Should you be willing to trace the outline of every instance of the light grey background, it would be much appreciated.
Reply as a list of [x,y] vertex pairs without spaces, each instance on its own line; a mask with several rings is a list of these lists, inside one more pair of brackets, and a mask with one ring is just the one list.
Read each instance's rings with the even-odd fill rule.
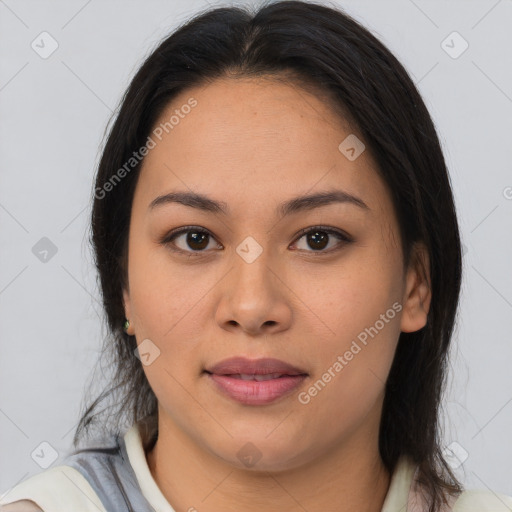
[[[170,30],[209,4],[202,1],[28,1],[0,0],[0,360],[0,493],[42,469],[30,455],[46,440],[58,453],[57,466],[69,448],[83,395],[88,385],[104,334],[92,259],[87,240],[92,182],[105,126],[133,74],[146,56]],[[446,446],[456,441],[469,455],[457,473],[467,487],[486,488],[512,495],[512,339],[512,187],[512,66],[512,0],[446,1],[408,0],[382,1],[340,0],[338,4],[373,31],[395,54],[413,76],[436,123],[451,174],[465,247],[463,291],[459,325],[453,346],[452,371],[444,410]],[[44,264],[31,250],[42,237],[50,238],[58,252]],[[30,45],[42,46],[40,33],[46,31],[59,43],[56,51],[44,60]],[[464,42],[451,32],[457,31],[470,47],[458,57]],[[46,51],[52,41],[45,39]]]

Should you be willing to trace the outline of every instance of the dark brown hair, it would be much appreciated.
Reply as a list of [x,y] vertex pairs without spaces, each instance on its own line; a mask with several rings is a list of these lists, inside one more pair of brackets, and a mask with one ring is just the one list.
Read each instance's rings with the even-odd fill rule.
[[[405,69],[384,45],[365,28],[340,9],[304,1],[281,1],[264,4],[256,12],[236,7],[210,9],[197,15],[166,38],[148,57],[135,75],[122,99],[115,121],[108,134],[97,173],[91,224],[91,234],[108,332],[102,357],[112,364],[113,375],[108,385],[81,416],[74,438],[75,447],[93,424],[114,433],[142,419],[147,421],[148,428],[144,443],[154,442],[156,434],[157,400],[146,378],[140,361],[134,355],[137,340],[123,331],[124,315],[122,291],[127,282],[127,246],[132,201],[140,167],[139,163],[111,187],[105,187],[138,149],[144,145],[162,111],[177,94],[193,86],[227,76],[286,76],[300,87],[314,86],[333,101],[357,129],[378,166],[378,171],[388,186],[399,222],[403,254],[406,264],[413,255],[414,242],[422,242],[428,250],[431,280],[432,300],[426,326],[417,332],[401,334],[386,386],[379,438],[380,454],[387,469],[392,473],[400,456],[407,455],[420,467],[420,478],[430,502],[429,512],[438,511],[446,493],[457,494],[463,489],[442,456],[439,415],[446,376],[448,351],[456,316],[461,280],[461,246],[454,202],[446,165],[434,125],[420,94]],[[99,411],[99,406],[110,400],[111,404]]]

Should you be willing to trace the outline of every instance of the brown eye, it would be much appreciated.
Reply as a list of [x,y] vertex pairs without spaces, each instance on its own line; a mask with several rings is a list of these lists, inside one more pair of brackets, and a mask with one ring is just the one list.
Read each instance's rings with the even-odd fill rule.
[[179,231],[172,232],[163,239],[161,243],[168,246],[173,250],[177,251],[186,252],[191,254],[205,252],[213,238],[209,232],[202,229],[191,227],[186,227],[178,230]]
[[330,235],[325,232],[319,231],[312,231],[306,235],[306,240],[310,247],[316,250],[323,249],[328,245]]
[[203,232],[199,232],[189,231],[186,235],[186,244],[191,248],[197,250],[201,250],[205,249],[208,245],[208,239],[209,235]]
[[[301,231],[301,235],[296,243],[302,239],[305,238],[306,248],[299,247],[300,250],[304,250],[307,252],[315,252],[328,253],[339,248],[347,243],[349,243],[353,240],[343,232],[329,228],[324,228],[321,226],[311,228],[307,228]],[[330,243],[333,237],[338,239],[340,242],[332,248],[324,250]]]

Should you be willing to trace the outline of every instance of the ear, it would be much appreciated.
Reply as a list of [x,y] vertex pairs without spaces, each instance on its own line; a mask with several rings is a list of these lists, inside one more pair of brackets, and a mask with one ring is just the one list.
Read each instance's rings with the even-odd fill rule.
[[404,293],[402,301],[403,307],[403,311],[401,319],[401,332],[414,332],[423,328],[426,324],[431,301],[431,291],[430,264],[427,247],[422,243],[415,243],[412,249],[409,267],[406,273],[404,288]]
[[135,335],[134,330],[133,319],[131,309],[131,302],[128,290],[127,291],[124,287],[123,290],[123,302],[125,313],[125,317],[130,321],[130,325],[127,331],[126,332],[130,335]]

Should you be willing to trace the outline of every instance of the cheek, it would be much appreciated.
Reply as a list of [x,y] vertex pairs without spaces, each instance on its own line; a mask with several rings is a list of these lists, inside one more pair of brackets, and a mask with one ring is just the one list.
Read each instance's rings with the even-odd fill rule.
[[154,337],[162,342],[176,337],[176,333],[184,334],[183,329],[190,329],[189,337],[193,338],[198,328],[197,322],[190,322],[200,309],[202,299],[207,293],[211,285],[208,274],[202,274],[199,266],[190,266],[186,267],[172,264],[171,257],[162,247],[153,246],[147,242],[145,246],[131,247],[129,272],[131,305],[138,322],[138,331],[148,337]]
[[[310,409],[308,417],[320,427],[323,421],[335,421],[335,431],[351,432],[372,411],[383,396],[385,385],[393,360],[400,332],[399,322],[401,306],[399,302],[392,303],[383,296],[374,295],[361,305],[347,303],[342,314],[332,316],[335,334],[320,340],[320,346],[314,355],[314,375],[300,402]],[[329,411],[329,418],[325,417],[325,410]]]
[[351,408],[358,409],[367,407],[374,402],[384,385],[392,363],[400,331],[401,299],[401,284],[400,260],[392,255],[383,259],[380,250],[368,247],[366,252],[359,252],[354,257],[346,259],[327,276],[316,275],[314,280],[304,278],[303,287],[308,282],[313,292],[308,294],[307,307],[317,315],[306,314],[316,336],[318,350],[314,358],[315,378],[320,380],[312,392],[323,396],[317,402],[327,402],[342,414],[344,408]]
[[[324,268],[300,273],[297,277],[294,288],[303,301],[305,317],[310,319],[316,326],[316,332],[328,343],[339,344],[340,340],[349,340],[355,337],[366,328],[371,326],[397,302],[401,301],[401,288],[402,276],[399,268],[392,258],[384,260],[378,255],[378,251],[370,250],[366,251],[356,251],[348,258],[341,260],[339,264],[329,266],[328,271]],[[390,314],[389,323],[396,323],[396,308]]]

